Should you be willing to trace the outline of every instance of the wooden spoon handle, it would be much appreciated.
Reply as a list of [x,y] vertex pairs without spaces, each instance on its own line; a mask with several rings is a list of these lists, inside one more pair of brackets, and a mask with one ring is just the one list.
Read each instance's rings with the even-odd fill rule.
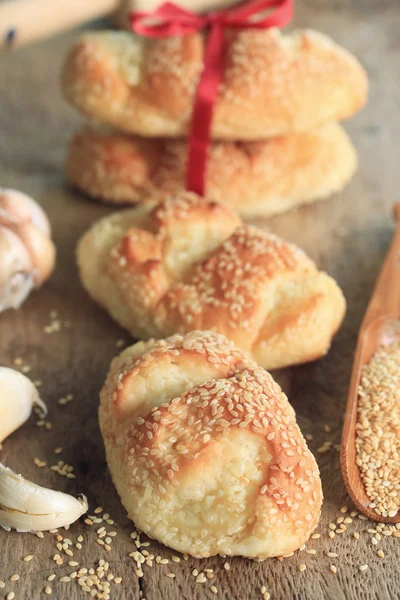
[[396,230],[388,253],[376,285],[369,305],[363,320],[363,329],[371,323],[379,318],[400,317],[400,202],[394,206],[394,213],[396,220]]
[[9,49],[36,40],[41,39],[73,26],[104,16],[116,10],[120,4],[119,0],[13,0],[0,3],[0,50]]

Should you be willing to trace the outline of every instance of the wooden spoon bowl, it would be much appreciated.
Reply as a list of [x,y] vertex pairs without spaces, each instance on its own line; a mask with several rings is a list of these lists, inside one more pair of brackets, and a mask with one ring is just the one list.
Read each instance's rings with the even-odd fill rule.
[[358,391],[363,366],[367,364],[380,346],[388,345],[396,341],[400,341],[400,203],[395,205],[394,211],[397,223],[397,228],[389,251],[385,261],[363,320],[359,333],[345,415],[341,446],[341,455],[340,460],[343,479],[349,494],[357,508],[372,520],[387,523],[395,523],[400,522],[400,509],[394,517],[383,517],[376,513],[373,509],[369,508],[370,500],[367,495],[356,460],[356,432],[358,401]]

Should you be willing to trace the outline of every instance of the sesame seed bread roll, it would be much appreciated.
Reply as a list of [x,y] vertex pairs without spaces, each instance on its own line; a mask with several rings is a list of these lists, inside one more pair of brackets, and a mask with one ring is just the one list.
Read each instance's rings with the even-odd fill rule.
[[313,360],[325,355],[345,313],[345,300],[340,289],[332,278],[317,269],[316,265],[298,248],[255,227],[244,225],[238,216],[228,207],[185,192],[166,198],[154,207],[140,207],[108,216],[98,222],[84,235],[79,244],[77,254],[81,280],[88,293],[136,338],[145,339],[198,330],[211,330],[225,335],[263,367],[271,369]]
[[322,501],[322,491],[318,468],[296,423],[295,414],[285,395],[269,373],[260,368],[224,337],[211,332],[194,331],[184,336],[176,335],[165,340],[142,342],[128,348],[113,361],[101,395],[99,418],[109,467],[118,492],[130,518],[148,535],[176,550],[200,558],[219,554],[262,559],[288,554],[306,542],[318,523]]
[[[244,217],[270,216],[326,197],[343,188],[353,175],[357,165],[357,154],[344,129],[335,122],[310,131],[257,142],[213,142],[210,147],[207,169],[206,186],[207,197],[220,202],[225,201]],[[151,139],[132,136],[114,131],[107,132],[87,127],[76,134],[70,144],[66,165],[68,181],[93,198],[116,204],[141,204],[150,196],[161,192],[177,193],[185,188],[187,145],[183,140]]]
[[[226,33],[223,76],[215,106],[211,136],[216,139],[233,140],[257,140],[311,129],[326,122],[337,121],[350,117],[362,107],[366,100],[368,83],[365,71],[354,57],[327,37],[315,31],[302,31],[283,36],[277,28],[263,31],[230,30]],[[83,113],[126,132],[151,137],[185,137],[189,130],[196,87],[204,65],[203,60],[205,36],[197,34],[161,39],[149,39],[126,32],[104,31],[85,35],[77,42],[67,57],[63,72],[62,80],[65,97]]]

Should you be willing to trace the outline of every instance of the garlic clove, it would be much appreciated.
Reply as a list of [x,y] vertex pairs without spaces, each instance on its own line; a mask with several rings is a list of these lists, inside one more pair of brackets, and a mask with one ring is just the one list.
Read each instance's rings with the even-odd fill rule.
[[88,510],[87,499],[83,496],[78,499],[68,494],[42,487],[25,479],[0,463],[0,526],[7,530],[14,529],[22,532],[35,531],[42,531],[67,526],[74,522]]
[[18,308],[28,295],[34,286],[34,273],[31,256],[27,248],[18,236],[10,229],[4,226],[0,225],[0,312],[8,308]]
[[44,211],[39,204],[34,201],[31,197],[17,190],[11,189],[0,188],[0,223],[3,218],[10,220],[15,224],[22,224],[31,222],[49,238],[51,234],[51,230],[49,221]]
[[45,405],[39,397],[37,390],[33,384],[27,377],[15,370],[5,367],[0,367],[0,443],[23,424],[27,420],[31,414],[33,405],[39,406],[44,415],[48,413]]

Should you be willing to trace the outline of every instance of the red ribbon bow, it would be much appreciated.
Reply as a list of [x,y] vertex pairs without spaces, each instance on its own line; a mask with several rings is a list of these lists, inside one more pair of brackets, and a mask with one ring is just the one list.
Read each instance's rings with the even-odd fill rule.
[[[186,35],[206,28],[210,28],[204,59],[204,68],[196,91],[188,147],[188,154],[186,178],[186,188],[204,196],[207,153],[209,145],[213,110],[223,72],[224,28],[240,28],[263,29],[274,27],[283,27],[289,23],[293,15],[293,0],[252,0],[231,9],[212,12],[206,15],[199,15],[168,2],[164,3],[151,13],[137,12],[130,15],[132,29],[137,33],[148,37],[157,38]],[[273,12],[263,17],[266,9],[277,8]]]

